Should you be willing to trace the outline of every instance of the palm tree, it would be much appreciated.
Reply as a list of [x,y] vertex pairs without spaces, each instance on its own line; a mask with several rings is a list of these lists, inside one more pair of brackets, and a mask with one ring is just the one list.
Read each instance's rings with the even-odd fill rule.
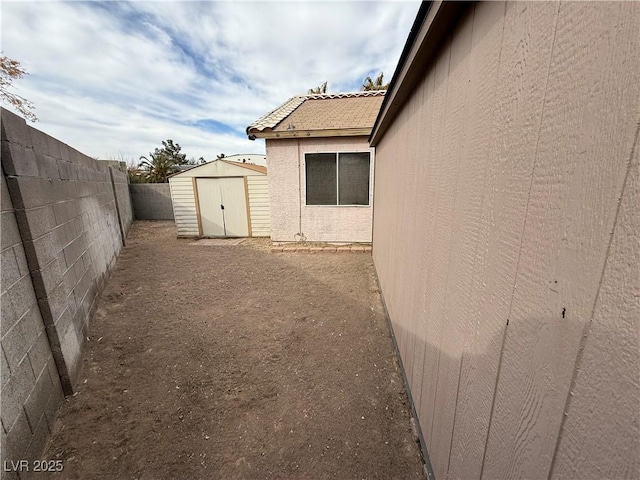
[[370,76],[365,79],[361,88],[362,91],[387,90],[390,83],[384,84],[383,79],[384,75],[382,71],[379,76],[373,82]]
[[144,175],[148,182],[153,183],[164,183],[168,182],[168,177],[174,173],[179,171],[174,160],[174,159],[163,153],[153,153],[149,155],[150,159],[144,156],[141,156],[139,166],[142,170]]
[[327,87],[327,81],[325,81],[317,87],[313,89],[308,89],[308,94],[322,94],[326,93]]

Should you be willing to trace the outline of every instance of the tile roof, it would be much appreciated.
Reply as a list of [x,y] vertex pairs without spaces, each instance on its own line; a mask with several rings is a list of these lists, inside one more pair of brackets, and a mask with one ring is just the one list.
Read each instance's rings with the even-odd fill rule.
[[[296,132],[315,132],[320,135],[323,130],[357,130],[357,134],[368,135],[375,121],[386,91],[365,91],[361,92],[326,94],[312,94],[293,97],[274,110],[270,112],[248,126],[246,131],[250,138],[258,136],[263,133],[277,132],[277,136],[283,138],[297,136]],[[366,133],[361,132],[368,129]]]
[[289,115],[302,103],[306,100],[304,96],[298,96],[289,99],[285,103],[265,115],[247,127],[247,133],[250,129],[254,129],[261,131],[267,128],[272,128]]

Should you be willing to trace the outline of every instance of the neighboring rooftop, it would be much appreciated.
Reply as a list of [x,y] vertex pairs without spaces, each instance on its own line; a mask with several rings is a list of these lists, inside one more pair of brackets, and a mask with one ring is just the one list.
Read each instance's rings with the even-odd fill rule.
[[364,91],[360,92],[328,94],[312,94],[293,97],[274,110],[270,112],[248,126],[246,132],[250,139],[261,138],[290,138],[369,135],[373,126],[385,95],[385,91]]

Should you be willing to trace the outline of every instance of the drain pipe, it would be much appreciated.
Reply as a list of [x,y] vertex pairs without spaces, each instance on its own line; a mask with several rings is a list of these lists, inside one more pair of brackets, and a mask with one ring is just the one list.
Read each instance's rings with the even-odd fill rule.
[[294,240],[299,242],[303,242],[307,239],[302,231],[302,194],[301,181],[302,183],[301,174],[301,163],[300,140],[296,138],[297,146],[298,174],[299,203],[299,232],[294,235]]

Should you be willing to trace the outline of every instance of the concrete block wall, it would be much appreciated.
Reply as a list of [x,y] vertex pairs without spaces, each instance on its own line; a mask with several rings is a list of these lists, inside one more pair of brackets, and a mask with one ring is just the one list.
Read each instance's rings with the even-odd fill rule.
[[129,183],[124,162],[119,162],[121,168],[115,168],[112,166],[110,170],[113,190],[116,201],[116,205],[120,226],[123,244],[126,244],[126,234],[134,218],[133,206],[129,189]]
[[132,204],[135,218],[139,220],[173,220],[174,216],[169,183],[163,183],[161,184],[130,184],[129,186]]
[[126,173],[103,162],[95,160],[40,131],[30,127],[18,116],[1,110],[2,152],[2,282],[1,286],[2,434],[2,460],[24,459],[41,453],[63,393],[71,394],[74,390],[80,365],[80,357],[90,320],[96,308],[96,302],[123,244],[132,220]]
[[[0,333],[1,410],[2,460],[32,460],[38,457],[52,429],[57,410],[63,399],[63,392],[32,282],[23,245],[3,172],[0,186],[1,196],[1,267],[0,300],[1,310]],[[3,478],[13,478],[9,472],[3,472]]]

